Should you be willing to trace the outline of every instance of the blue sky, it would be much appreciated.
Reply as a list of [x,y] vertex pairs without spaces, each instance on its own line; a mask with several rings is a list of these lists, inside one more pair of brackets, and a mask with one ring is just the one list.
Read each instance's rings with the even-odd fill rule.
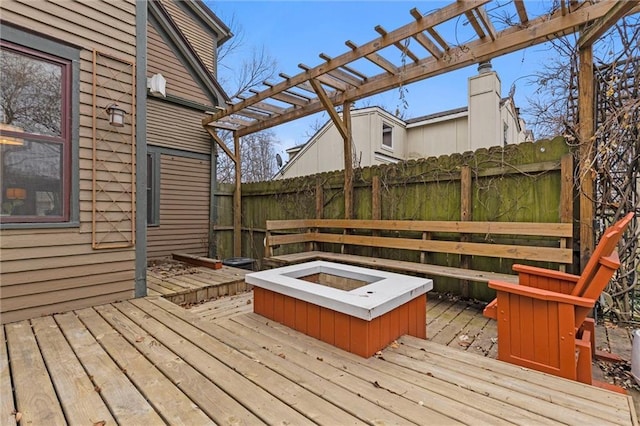
[[[300,72],[299,62],[314,67],[322,62],[318,55],[324,53],[335,57],[349,50],[343,42],[350,40],[360,45],[380,36],[373,28],[379,24],[389,32],[413,21],[409,11],[415,7],[424,14],[451,3],[451,1],[271,1],[221,1],[205,0],[209,7],[227,24],[235,20],[243,33],[244,45],[225,65],[233,69],[245,57],[249,56],[252,48],[264,47],[277,62],[278,71],[292,76]],[[404,118],[414,117],[467,105],[467,78],[477,73],[476,65],[406,86],[408,106]],[[536,71],[549,57],[548,45],[539,45],[492,60],[492,64],[501,79],[503,96],[507,95],[512,84],[516,83],[516,104],[526,110],[527,98],[534,89],[528,82],[527,77]],[[306,142],[312,123],[317,120],[326,121],[327,115],[316,115],[299,120],[273,128],[279,140],[276,150],[280,152],[289,147]],[[454,20],[438,28],[439,33],[452,44],[459,44],[471,38],[469,25],[464,25],[465,20]],[[380,105],[393,112],[398,106],[402,107],[397,89],[357,102],[356,106]],[[535,7],[540,11],[550,7],[551,1],[527,1],[527,9],[531,17],[536,15]],[[504,8],[492,9],[492,2],[487,9],[492,16],[504,12],[516,14],[512,2],[503,0]],[[399,66],[399,56],[393,57],[399,51],[389,48],[382,53]],[[225,79],[226,70],[220,69],[220,78]],[[375,70],[359,69],[371,75]],[[417,51],[421,49],[414,44],[409,47]]]

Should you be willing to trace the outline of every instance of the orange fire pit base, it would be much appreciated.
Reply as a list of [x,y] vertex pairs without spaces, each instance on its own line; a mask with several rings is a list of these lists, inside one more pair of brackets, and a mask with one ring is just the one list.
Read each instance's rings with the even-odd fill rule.
[[404,334],[426,339],[426,295],[421,295],[406,303],[386,313],[371,320],[365,320],[258,287],[254,287],[254,312],[265,317],[339,348],[367,358],[384,348]]
[[432,289],[433,280],[329,262],[316,261],[248,274],[245,278],[247,283],[254,285],[254,312],[284,325],[342,349],[364,357],[370,357],[402,335],[407,334],[420,338],[426,338],[426,292]]

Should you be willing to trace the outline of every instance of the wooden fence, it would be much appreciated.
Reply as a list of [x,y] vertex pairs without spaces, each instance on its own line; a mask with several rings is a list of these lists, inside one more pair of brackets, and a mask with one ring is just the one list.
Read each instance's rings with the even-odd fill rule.
[[[415,220],[462,220],[520,222],[572,222],[574,209],[573,162],[570,149],[562,138],[480,150],[473,152],[357,169],[354,176],[354,219]],[[291,179],[247,184],[242,184],[242,256],[262,259],[266,220],[317,218],[344,218],[343,172],[338,171]],[[233,186],[221,185],[216,198],[218,220],[213,230],[216,255],[221,258],[232,256]],[[494,260],[491,266],[497,272],[510,272],[511,263]],[[470,262],[468,258],[440,258],[443,263]],[[451,280],[451,290],[457,289],[458,285]]]

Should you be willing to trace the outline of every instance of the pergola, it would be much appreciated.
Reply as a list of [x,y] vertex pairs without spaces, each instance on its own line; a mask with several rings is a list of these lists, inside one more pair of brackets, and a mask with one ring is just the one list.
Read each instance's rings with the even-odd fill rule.
[[[580,32],[578,44],[580,61],[579,78],[579,105],[580,167],[584,167],[593,154],[594,116],[594,105],[592,44],[623,16],[640,11],[639,0],[559,0],[559,7],[551,13],[530,19],[524,0],[514,0],[507,7],[514,7],[515,22],[498,31],[485,7],[492,0],[459,0],[424,16],[415,8],[410,11],[413,21],[390,32],[377,25],[374,30],[381,36],[359,46],[350,41],[344,42],[349,49],[345,53],[333,58],[323,53],[319,55],[323,62],[315,68],[300,64],[301,72],[294,76],[280,74],[283,80],[276,84],[264,82],[266,88],[261,91],[253,91],[251,96],[239,96],[236,102],[202,120],[203,125],[217,143],[235,163],[234,224],[234,256],[241,256],[241,196],[240,137],[322,111],[326,111],[344,140],[344,184],[345,218],[351,218],[353,210],[353,186],[352,143],[350,109],[353,102],[405,85],[442,74],[576,32]],[[593,181],[587,177],[581,184],[580,225],[581,257],[593,250]],[[439,31],[438,26],[462,16],[473,27],[475,38],[458,46],[448,43]],[[404,59],[399,65],[384,57],[382,50],[390,47],[399,49]],[[234,147],[233,153],[217,134],[217,128],[233,131]],[[370,75],[359,70],[357,62],[364,59],[374,64],[379,73]],[[421,46],[422,57],[408,47],[409,41],[416,42]],[[341,115],[335,108],[342,107]],[[585,178],[590,173],[579,173]]]

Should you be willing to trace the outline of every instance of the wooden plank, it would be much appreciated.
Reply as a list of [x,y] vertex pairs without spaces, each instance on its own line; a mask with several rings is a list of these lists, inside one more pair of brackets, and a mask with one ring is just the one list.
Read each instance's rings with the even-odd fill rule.
[[[79,318],[93,335],[99,337],[101,345],[104,349],[116,363],[121,371],[126,372],[129,379],[146,399],[153,402],[154,407],[165,422],[180,424],[203,424],[211,421],[191,400],[168,379],[146,358],[140,354],[136,347],[128,342],[108,323],[93,309],[85,309],[76,312]],[[154,338],[146,336],[138,336],[136,345],[153,345]]]
[[514,4],[516,8],[521,24],[526,24],[529,20],[527,15],[526,8],[524,4],[524,0],[514,0]]
[[298,383],[307,390],[335,405],[337,409],[341,409],[369,424],[399,424],[406,423],[406,419],[365,398],[354,398],[353,392],[359,389],[363,392],[368,391],[371,387],[369,383],[352,383],[351,387],[340,386],[330,379],[342,374],[342,371],[329,366],[318,360],[294,350],[289,350],[285,347],[274,353],[274,340],[261,334],[250,328],[241,326],[237,322],[223,321],[218,328],[212,329],[212,333],[246,355],[251,358],[258,359],[267,364],[273,369],[293,382]]
[[[472,217],[472,185],[471,168],[467,165],[461,167],[460,174],[461,209],[460,216],[461,221],[471,221]],[[468,270],[471,266],[471,257],[467,255],[462,255],[460,258],[460,267]],[[460,285],[460,294],[465,298],[469,296],[469,283],[465,280],[461,280]],[[471,236],[467,234],[461,234],[460,239],[461,242],[468,242],[471,240]]]
[[423,274],[427,276],[431,275],[463,279],[479,282],[487,282],[491,280],[503,281],[513,283],[517,283],[518,277],[514,275],[471,270],[467,270],[460,268],[385,259],[338,253],[320,252],[305,252],[289,255],[275,256],[270,259],[280,261],[285,264],[313,260],[322,260],[342,262],[395,271],[410,271]]
[[594,209],[594,184],[591,166],[594,155],[595,142],[592,138],[595,132],[594,115],[594,95],[593,56],[592,47],[588,45],[579,50],[579,59],[578,82],[579,90],[578,103],[580,120],[578,124],[579,146],[579,176],[577,184],[579,189],[579,201],[580,209],[579,213],[580,225],[580,258],[581,270],[585,267],[594,248],[594,231],[593,227]]
[[[200,367],[199,371],[233,398],[243,402],[244,406],[266,423],[281,422],[285,421],[294,424],[307,424],[311,421],[296,410],[309,415],[318,411],[321,407],[308,407],[299,393],[296,385],[282,380],[264,366],[232,350],[223,343],[200,331],[187,322],[169,313],[178,313],[184,318],[193,318],[188,312],[161,299],[149,300],[138,299],[117,306],[132,312],[128,305],[132,304],[147,314],[137,319],[138,323],[161,343],[166,346],[191,365]],[[285,396],[293,391],[297,396],[294,402]],[[176,333],[183,337],[176,339]]]
[[[400,345],[396,348],[387,348],[383,353],[384,358],[392,363],[414,371],[425,376],[430,374],[447,383],[454,384],[464,383],[464,388],[473,392],[467,399],[469,404],[475,405],[494,398],[499,401],[504,401],[513,407],[505,407],[499,413],[510,419],[516,413],[527,416],[532,416],[531,411],[543,418],[536,416],[540,421],[547,424],[561,422],[573,423],[580,422],[587,424],[616,424],[603,417],[601,409],[609,414],[607,407],[595,406],[573,395],[566,395],[559,391],[554,391],[542,386],[535,386],[525,380],[527,376],[540,375],[549,380],[562,381],[531,370],[524,369],[520,378],[502,377],[495,371],[487,375],[487,371],[468,364],[459,364],[456,358],[460,355],[471,355],[440,345],[423,341],[420,348],[427,348],[426,352],[411,346]],[[474,359],[478,358],[487,361],[491,361],[491,365],[502,364],[495,360],[471,356]],[[429,352],[429,348],[436,348],[439,355]],[[402,342],[409,340],[409,336],[403,336]],[[504,410],[513,410],[514,414]],[[538,423],[531,420],[527,423]],[[525,419],[520,418],[520,423]]]
[[[265,324],[255,315],[239,316],[232,321],[255,329],[257,333],[268,336],[278,342],[286,342],[281,349],[288,355],[296,351],[304,353],[309,352],[313,356],[322,358],[322,366],[326,364],[341,370],[340,375],[347,376],[343,386],[349,387],[358,395],[381,405],[413,422],[420,424],[454,424],[459,422],[466,423],[507,424],[509,423],[476,409],[470,408],[468,404],[443,397],[430,388],[423,387],[400,380],[394,375],[379,369],[372,368],[371,364],[380,361],[374,357],[366,359],[337,349],[274,323]],[[356,387],[361,380],[369,383],[370,391],[362,391]],[[336,374],[331,374],[326,378],[330,378]]]
[[56,393],[29,322],[23,321],[4,325],[7,340],[9,357],[11,364],[12,383],[14,388],[17,410],[23,415],[20,424],[47,425],[66,424],[65,417],[57,398]]
[[[92,315],[94,328],[104,330],[108,327],[114,327],[118,334],[112,337],[111,342],[115,345],[110,347],[111,351],[124,354],[133,349],[135,353],[142,353],[145,358],[141,359],[120,357],[123,363],[137,373],[139,382],[151,382],[142,385],[151,400],[159,403],[161,412],[171,423],[194,424],[213,421],[218,424],[226,424],[236,422],[244,424],[251,424],[259,420],[189,364],[182,362],[176,362],[176,355],[145,330],[138,326],[131,316],[126,316],[121,312],[129,307],[117,304],[103,306],[96,308],[102,318]],[[162,395],[164,386],[167,387],[167,395]],[[188,409],[195,404],[200,410]],[[137,311],[138,316],[143,316],[141,312]]]
[[[511,364],[497,361],[486,357],[479,357],[463,351],[457,351],[447,347],[404,335],[400,340],[403,344],[392,350],[401,352],[407,347],[414,358],[426,361],[427,367],[433,361],[446,358],[449,369],[463,372],[470,377],[476,377],[486,383],[494,382],[499,385],[511,388],[516,392],[551,401],[597,416],[608,416],[612,419],[619,418],[623,419],[628,408],[628,404],[624,395],[618,394],[599,388],[574,381],[559,378]],[[486,371],[491,371],[493,375],[487,376]],[[481,370],[485,370],[485,374],[478,374]]]
[[503,222],[459,221],[413,221],[391,220],[368,220],[316,219],[303,219],[301,220],[267,220],[267,227],[268,231],[313,228],[331,228],[368,229],[398,231],[435,232],[450,233],[470,233],[508,235],[558,237],[571,237],[573,230],[571,225],[566,223]]
[[146,399],[130,381],[112,359],[102,348],[96,339],[79,320],[74,313],[56,315],[56,322],[66,337],[70,345],[104,401],[109,407],[111,413],[119,424],[162,424],[162,419]]
[[7,348],[7,343],[5,336],[4,327],[0,326],[0,413],[3,423],[9,426],[16,426],[16,421],[15,417],[16,407],[14,400],[11,377],[9,367]]
[[33,330],[36,336],[41,353],[46,364],[52,381],[55,387],[58,400],[62,407],[68,424],[93,424],[103,421],[107,424],[116,423],[96,389],[94,385],[86,374],[81,364],[73,352],[54,320],[52,316],[31,319]]
[[327,243],[357,245],[372,247],[381,247],[408,250],[426,251],[444,253],[481,256],[514,259],[563,263],[571,264],[573,260],[573,251],[569,248],[564,249],[560,248],[510,245],[502,244],[488,244],[482,243],[428,240],[421,240],[405,238],[383,237],[314,233],[314,241]]

